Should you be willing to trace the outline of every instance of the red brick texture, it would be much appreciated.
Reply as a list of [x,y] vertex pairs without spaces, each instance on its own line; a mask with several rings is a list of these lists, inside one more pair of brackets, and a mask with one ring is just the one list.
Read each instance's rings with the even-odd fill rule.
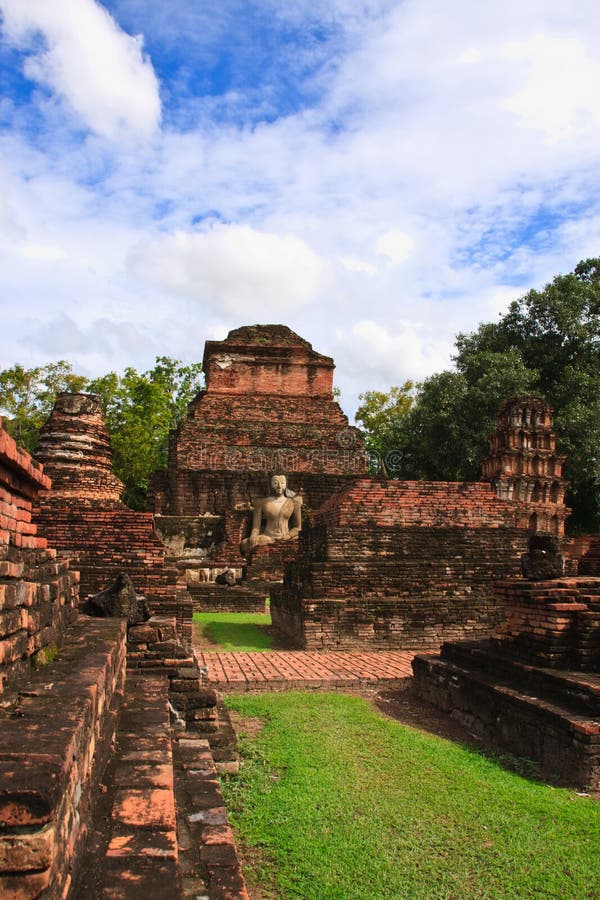
[[99,398],[93,395],[63,393],[58,397],[51,415],[43,427],[38,455],[52,479],[52,488],[35,509],[34,520],[40,531],[61,554],[72,558],[72,563],[81,573],[81,599],[110,587],[120,572],[126,571],[138,592],[146,596],[152,613],[176,615],[183,637],[191,640],[191,600],[177,590],[177,570],[165,566],[165,547],[155,531],[152,514],[129,510],[120,500],[123,485],[112,473],[112,456]]
[[46,539],[38,534],[32,519],[32,505],[40,493],[48,490],[50,483],[41,466],[22,450],[4,430],[0,422],[0,694],[10,685],[30,673],[31,665],[41,659],[40,654],[50,645],[55,647],[60,642],[64,627],[75,618],[78,595],[77,573],[69,571],[68,562],[57,560],[55,549],[48,549]]
[[597,674],[600,670],[600,578],[573,577],[534,583],[517,579],[502,581],[496,585],[496,593],[502,606],[503,620],[488,641],[443,644],[440,656],[414,658],[413,665],[416,689],[422,697],[450,713],[491,746],[537,761],[549,777],[584,788],[600,789],[600,699]]
[[35,510],[35,519],[41,531],[55,547],[72,558],[81,575],[80,593],[82,600],[110,586],[120,572],[125,571],[131,578],[137,591],[146,596],[152,613],[168,615],[175,614],[183,627],[190,616],[189,610],[177,596],[177,570],[165,566],[165,548],[155,532],[152,514],[135,512],[124,507],[106,510],[93,506],[79,506],[74,503],[66,508],[46,503]]
[[43,890],[47,897],[66,897],[80,869],[83,848],[101,775],[114,739],[117,713],[122,695],[125,673],[125,623],[119,620],[91,620],[81,617],[69,630],[58,658],[30,675],[26,688],[3,714],[0,732],[0,897],[36,898]]
[[527,532],[514,526],[514,508],[496,498],[489,484],[403,482],[363,478],[330,499],[307,524],[300,536],[298,561],[286,566],[283,586],[271,591],[271,611],[274,623],[307,649],[402,648],[433,647],[448,639],[487,635],[498,621],[498,605],[490,590],[491,579],[517,574],[526,544]]
[[547,582],[500,582],[495,585],[495,592],[502,605],[503,619],[492,635],[492,642],[500,650],[538,666],[593,672],[600,672],[600,579],[592,577],[571,577]]

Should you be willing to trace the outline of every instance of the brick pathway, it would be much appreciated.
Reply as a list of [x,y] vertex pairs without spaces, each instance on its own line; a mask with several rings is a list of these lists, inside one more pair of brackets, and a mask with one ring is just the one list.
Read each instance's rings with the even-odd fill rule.
[[198,651],[200,666],[207,666],[207,678],[218,691],[264,691],[375,687],[392,689],[406,686],[407,680],[412,677],[411,661],[415,655],[414,651],[358,652],[318,652],[296,651],[244,652],[206,652]]

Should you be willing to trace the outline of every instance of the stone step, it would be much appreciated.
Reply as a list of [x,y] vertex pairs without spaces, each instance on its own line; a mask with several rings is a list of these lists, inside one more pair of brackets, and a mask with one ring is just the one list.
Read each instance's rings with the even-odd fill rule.
[[593,716],[600,716],[600,674],[585,672],[567,671],[537,667],[501,653],[489,640],[475,642],[451,642],[443,645],[441,655],[444,660],[453,663],[466,669],[475,670],[486,674],[529,695],[533,694],[579,714]]
[[570,708],[508,685],[491,675],[476,669],[470,670],[437,656],[418,655],[413,662],[414,682],[417,695],[449,713],[489,746],[539,763],[544,774],[562,783],[573,784],[585,789],[597,790],[600,786],[600,718],[576,713]]
[[249,900],[232,831],[229,825],[218,776],[218,766],[215,762],[209,741],[198,736],[197,732],[186,732],[179,735],[174,744],[178,817],[179,859],[182,878],[182,898],[207,897],[226,900]]
[[[108,801],[95,820],[95,833],[88,849],[86,876],[78,894],[78,898],[89,900],[146,900],[150,897],[159,897],[163,900],[178,900],[182,896],[181,875],[178,862],[173,762],[168,697],[168,680],[165,676],[130,673],[127,678],[124,703],[118,725],[116,751],[105,779]],[[108,817],[108,824],[102,820],[102,813]]]
[[163,900],[182,900],[189,897],[209,897],[213,900],[247,900],[246,890],[218,780],[218,773],[236,773],[239,767],[235,734],[223,708],[223,726],[215,730],[213,723],[199,722],[195,728],[173,734],[169,700],[169,678],[163,674],[129,669],[127,677],[125,694],[118,726],[115,752],[105,772],[84,860],[84,873],[75,896],[77,900],[147,900],[158,896]]

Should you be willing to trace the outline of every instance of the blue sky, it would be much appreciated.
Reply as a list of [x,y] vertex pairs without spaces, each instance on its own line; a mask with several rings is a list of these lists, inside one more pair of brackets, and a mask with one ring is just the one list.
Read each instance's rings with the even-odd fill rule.
[[284,322],[334,358],[345,411],[353,413],[359,392],[426,376],[449,365],[455,333],[496,317],[511,300],[600,251],[600,8],[595,0],[483,0],[322,0],[168,0],[0,0],[2,19],[0,50],[0,270],[3,325],[0,365],[36,365],[64,357],[89,376],[131,365],[148,368],[158,353],[196,362],[207,338],[222,338],[230,328],[257,322]]

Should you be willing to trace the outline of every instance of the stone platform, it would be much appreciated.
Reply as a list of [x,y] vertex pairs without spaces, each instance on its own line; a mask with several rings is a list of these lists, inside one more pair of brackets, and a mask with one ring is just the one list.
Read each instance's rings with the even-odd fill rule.
[[413,663],[416,690],[419,696],[444,710],[492,747],[536,761],[545,776],[586,789],[600,790],[600,579],[591,577],[572,577],[532,583],[518,578],[495,584],[495,591],[503,606],[504,620],[487,641],[445,643],[439,656],[416,656]]
[[231,612],[266,613],[266,603],[267,591],[263,590],[257,591],[246,585],[235,585],[231,587],[217,584],[188,584],[188,590],[194,605],[194,611],[207,612]]
[[447,712],[490,747],[536,761],[544,775],[560,782],[595,790],[600,789],[600,675],[534,667],[493,653],[489,642],[445,644],[440,657],[417,655],[413,662],[415,686],[419,696]]
[[411,664],[415,653],[408,651],[370,652],[332,652],[275,651],[271,652],[198,652],[199,664],[207,667],[207,678],[218,691],[225,692],[336,689],[361,689],[365,688],[400,689],[407,686],[412,676]]

